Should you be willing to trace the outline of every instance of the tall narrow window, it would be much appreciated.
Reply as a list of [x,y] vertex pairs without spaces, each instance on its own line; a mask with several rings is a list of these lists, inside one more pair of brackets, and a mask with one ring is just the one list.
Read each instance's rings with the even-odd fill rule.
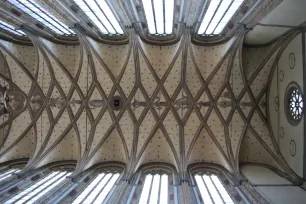
[[87,187],[73,202],[73,204],[75,204],[84,203],[84,201],[86,201],[85,203],[98,203],[102,203],[109,193],[120,175],[119,173],[114,174],[110,173],[104,174],[106,173],[100,173]]
[[9,2],[34,18],[49,28],[57,34],[62,35],[71,35],[75,33],[71,30],[64,24],[57,19],[44,9],[32,0],[8,0]]
[[226,25],[244,1],[245,0],[211,0],[209,4],[208,8],[205,14],[202,22],[198,31],[198,34],[211,36],[220,34]]
[[233,200],[231,198],[226,190],[216,175],[209,175],[203,174],[205,175],[198,175],[198,174],[194,176],[195,179],[200,192],[204,203],[207,204],[211,204],[215,203],[222,204],[234,204]]
[[61,182],[68,176],[72,173],[66,172],[57,171],[51,173],[47,176],[35,183],[33,185],[19,193],[13,197],[9,200],[5,202],[5,204],[16,203],[16,204],[23,203],[32,203],[39,199],[41,197],[46,193],[47,193],[53,188]]
[[103,0],[74,0],[74,1],[80,8],[91,20],[98,28],[103,34],[123,34],[123,30],[122,29],[110,8],[107,3]]
[[19,169],[11,169],[5,172],[0,175],[0,181],[1,181],[9,177],[14,173],[16,173],[20,171]]
[[139,202],[139,204],[146,203],[161,203],[165,204],[168,203],[168,175],[164,174],[162,175],[156,174],[154,175],[148,174],[145,179],[144,185],[143,188]]
[[171,34],[173,31],[173,26],[174,4],[174,0],[142,0],[147,22],[147,26],[150,34],[156,34],[160,35]]
[[19,30],[16,30],[12,25],[8,25],[10,24],[4,22],[0,20],[0,28],[1,28],[13,34],[20,36],[24,36],[27,35],[23,32]]

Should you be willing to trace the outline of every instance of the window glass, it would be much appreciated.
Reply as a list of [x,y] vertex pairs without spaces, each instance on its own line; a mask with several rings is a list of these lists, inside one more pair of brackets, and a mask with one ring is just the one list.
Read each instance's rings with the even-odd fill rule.
[[215,203],[222,204],[234,204],[234,203],[226,190],[219,179],[216,175],[209,175],[203,174],[205,175],[198,175],[198,174],[194,176],[202,198],[204,203],[205,204],[211,204]]
[[61,182],[68,176],[72,173],[68,172],[57,171],[51,173],[45,177],[41,179],[32,185],[30,187],[25,189],[7,201],[6,200],[5,204],[16,203],[16,204],[23,203],[33,203],[41,197],[46,193],[47,193],[53,188]]
[[0,20],[0,28],[1,28],[13,34],[20,36],[24,36],[27,35],[23,32],[19,30],[17,30],[11,25],[7,23]]
[[0,181],[1,181],[11,176],[12,176],[13,173],[16,173],[20,171],[19,169],[10,169],[4,172],[0,175]]
[[143,6],[145,12],[147,23],[148,30],[150,34],[156,34],[160,35],[171,34],[173,31],[173,26],[174,4],[174,0],[142,0]]
[[114,186],[120,175],[119,173],[110,173],[104,174],[106,173],[100,173],[86,188],[73,202],[73,204],[77,204],[82,203],[86,200],[86,203],[102,203],[109,193],[113,186]]
[[123,30],[122,29],[110,8],[107,3],[103,0],[74,0],[74,1],[80,8],[91,20],[103,34],[123,34]]
[[62,35],[70,35],[74,34],[74,32],[68,28],[68,27],[53,16],[43,8],[32,0],[7,0],[12,4],[31,16],[44,25],[49,28],[57,34]]
[[163,175],[157,174],[153,175],[149,174],[146,176],[142,191],[139,202],[139,204],[146,203],[161,203],[165,204],[168,203],[168,175],[164,174]]
[[198,31],[198,34],[203,35],[216,35],[220,34],[226,25],[230,20],[244,1],[245,0],[211,0],[209,4],[208,8],[205,14],[202,22]]

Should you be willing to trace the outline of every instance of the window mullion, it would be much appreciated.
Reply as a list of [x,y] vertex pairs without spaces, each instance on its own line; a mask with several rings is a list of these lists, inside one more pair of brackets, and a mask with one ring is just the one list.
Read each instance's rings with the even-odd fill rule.
[[105,188],[110,181],[114,175],[113,173],[112,175],[105,184],[99,192],[92,201],[92,202],[96,202],[95,201],[101,193]]
[[220,192],[219,191],[219,190],[212,179],[210,175],[209,178],[214,186],[219,195],[223,202],[225,204],[225,202]]
[[165,0],[163,0],[163,15],[164,29],[164,33],[166,33],[166,12],[165,9],[166,11],[165,4]]
[[112,27],[117,34],[118,32],[117,31],[110,20],[109,19],[103,10],[97,2],[97,0],[94,0],[96,4],[100,10],[104,15],[106,19]]
[[229,5],[225,12],[223,14],[219,21],[216,25],[212,32],[212,35],[216,29],[219,25],[222,20],[230,8],[232,4],[233,4],[235,0],[232,0],[232,1]]
[[[83,199],[80,203],[80,204],[84,202],[91,193],[99,184],[107,174],[104,174],[103,176],[96,184],[92,189],[89,193],[88,191],[88,193]],[[99,176],[99,175],[100,174],[96,175]],[[93,178],[93,180],[92,183],[94,180]]]
[[[203,177],[204,176],[200,176],[202,180],[209,195],[212,202],[215,204],[215,202],[210,192],[210,189],[208,188],[206,183]],[[203,199],[204,201],[204,198]]]
[[[205,28],[204,34],[205,34],[211,23],[219,8],[223,1],[224,0],[220,0],[220,1],[215,11],[214,12],[214,13],[210,20],[206,29]],[[214,0],[211,0],[210,3],[213,1]]]
[[[87,5],[87,6],[89,9],[93,14],[93,16],[94,14],[96,18],[101,24],[105,29],[105,31],[106,29],[109,34],[110,32],[100,19],[96,14],[97,13],[93,12],[92,8],[89,6],[85,0],[82,1]],[[97,7],[98,5],[95,1],[96,5]]]
[[157,34],[157,27],[155,13],[154,4],[154,0],[151,0],[152,8],[154,19],[155,30],[155,34]]
[[152,187],[155,175],[153,175],[152,178],[150,186],[149,193],[148,197],[147,202],[149,204],[150,199],[151,195]]

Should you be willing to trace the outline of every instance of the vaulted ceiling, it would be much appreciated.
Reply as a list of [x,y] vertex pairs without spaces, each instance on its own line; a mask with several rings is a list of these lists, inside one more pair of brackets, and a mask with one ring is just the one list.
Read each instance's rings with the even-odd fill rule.
[[[297,35],[297,31],[290,31],[284,38],[264,47],[254,48],[244,46],[244,40],[247,30],[241,29],[222,39],[222,43],[204,46],[210,39],[194,37],[193,28],[187,28],[198,18],[194,14],[200,1],[192,0],[186,2],[184,12],[186,27],[182,25],[180,37],[171,44],[162,46],[149,44],[153,40],[136,30],[126,27],[128,43],[120,45],[106,44],[75,28],[79,45],[62,45],[27,29],[25,31],[33,46],[21,45],[0,39],[0,85],[21,93],[26,96],[26,104],[23,110],[7,115],[1,115],[0,130],[1,139],[0,162],[21,158],[30,158],[26,169],[35,168],[54,161],[69,160],[77,160],[76,171],[82,171],[99,162],[118,161],[126,164],[126,174],[131,175],[143,164],[155,162],[172,164],[183,178],[189,164],[200,162],[217,163],[239,177],[239,162],[253,162],[271,165],[289,174],[295,179],[295,175],[282,156],[275,138],[268,110],[272,103],[269,98],[271,80],[278,60],[287,44]],[[132,13],[118,12],[118,15],[132,16]],[[122,25],[130,25],[131,17]],[[126,1],[119,1],[114,3],[126,5]],[[115,100],[119,100],[119,107],[114,106]],[[47,5],[53,2],[41,1]],[[54,11],[62,8],[55,6]],[[260,11],[255,10],[250,16]],[[217,42],[215,37],[211,42]]]

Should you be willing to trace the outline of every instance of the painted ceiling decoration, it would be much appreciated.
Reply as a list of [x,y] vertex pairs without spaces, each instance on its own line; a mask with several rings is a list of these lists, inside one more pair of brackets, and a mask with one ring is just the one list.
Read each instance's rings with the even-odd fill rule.
[[[276,140],[278,133],[272,126],[273,122],[270,113],[273,104],[279,108],[279,101],[271,101],[272,83],[281,56],[287,47],[302,31],[291,30],[267,46],[251,47],[244,45],[245,36],[260,18],[282,1],[225,0],[215,1],[190,0],[186,1],[169,1],[173,10],[173,20],[167,12],[158,17],[165,1],[153,0],[153,5],[146,4],[144,0],[100,1],[67,0],[59,1],[9,0],[0,3],[0,11],[6,10],[6,23],[15,18],[19,29],[0,22],[0,27],[16,35],[27,35],[28,44],[23,44],[19,41],[0,39],[0,163],[23,158],[29,158],[25,167],[18,173],[22,174],[54,162],[76,160],[76,167],[71,176],[76,176],[94,166],[104,162],[119,162],[125,165],[123,178],[131,179],[142,166],[164,164],[174,169],[181,181],[188,180],[189,167],[200,163],[222,165],[238,182],[243,180],[240,170],[240,166],[247,163],[269,165],[281,172],[291,181],[298,185],[302,181],[284,157]],[[41,17],[31,17],[26,9],[40,10]],[[295,89],[295,107],[300,105],[300,96]],[[215,5],[215,12],[209,14],[206,8]],[[145,23],[155,21],[154,28]],[[44,27],[36,26],[38,20]],[[14,2],[23,3],[16,7]],[[211,15],[219,16],[215,20]],[[104,17],[98,18],[102,12]],[[145,9],[151,9],[150,14]]]

